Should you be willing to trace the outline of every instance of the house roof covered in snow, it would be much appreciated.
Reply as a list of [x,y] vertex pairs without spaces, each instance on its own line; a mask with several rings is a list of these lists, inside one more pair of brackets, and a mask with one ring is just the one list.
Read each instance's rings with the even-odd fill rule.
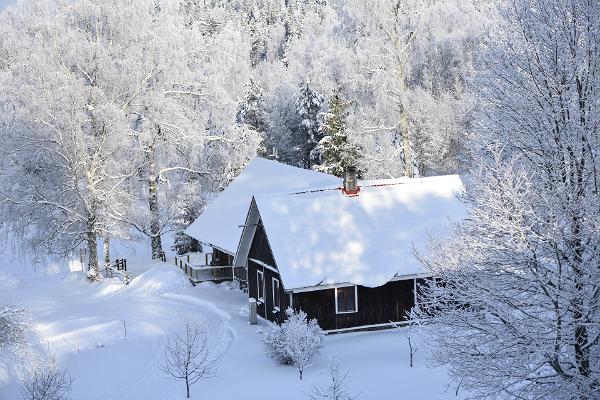
[[277,162],[260,158],[255,158],[228,187],[211,201],[202,214],[185,230],[186,234],[204,243],[208,243],[233,254],[235,254],[242,231],[240,226],[244,224],[250,203],[253,195],[280,193],[286,193],[305,190],[315,187],[334,187],[340,185],[340,179],[334,176],[313,171],[294,167]]
[[268,195],[255,195],[255,201],[286,290],[328,284],[348,283],[374,287],[382,285],[396,277],[424,273],[414,254],[414,249],[425,251],[430,235],[443,236],[448,233],[452,222],[458,222],[464,218],[466,211],[464,205],[456,196],[464,189],[459,175],[360,182],[361,189],[358,196],[345,196],[339,188],[327,188],[288,194]]

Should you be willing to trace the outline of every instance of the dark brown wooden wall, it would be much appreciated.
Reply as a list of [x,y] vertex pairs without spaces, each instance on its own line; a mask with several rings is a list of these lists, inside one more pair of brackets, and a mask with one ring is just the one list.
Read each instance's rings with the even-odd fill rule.
[[357,294],[358,298],[358,309],[357,313],[336,314],[335,301],[335,289],[328,289],[297,293],[293,293],[293,306],[296,310],[300,309],[307,313],[309,318],[316,318],[322,329],[329,330],[340,329],[402,321],[407,319],[406,315],[414,305],[414,298],[413,294],[414,284],[413,279],[399,281],[393,281],[379,287],[373,288],[358,286]]
[[261,221],[259,220],[254,236],[252,244],[250,249],[248,257],[256,259],[261,261],[269,265],[276,267],[276,263],[273,256],[268,240],[266,233]]
[[216,266],[229,266],[233,265],[233,256],[219,250],[220,249],[213,248],[213,253],[211,265]]
[[[279,274],[255,262],[248,260],[248,285],[249,297],[258,299],[257,282],[257,270],[263,271],[265,286],[265,304],[258,304],[257,311],[260,316],[271,321],[281,323],[285,316],[285,311],[288,305],[288,299],[285,293],[283,283]],[[257,227],[249,253],[249,257],[260,261],[275,268],[275,263],[268,242],[265,232],[260,222]],[[273,304],[272,278],[278,279],[280,283],[279,298],[280,296],[280,305]],[[280,311],[277,313],[274,312],[275,306],[278,306]]]

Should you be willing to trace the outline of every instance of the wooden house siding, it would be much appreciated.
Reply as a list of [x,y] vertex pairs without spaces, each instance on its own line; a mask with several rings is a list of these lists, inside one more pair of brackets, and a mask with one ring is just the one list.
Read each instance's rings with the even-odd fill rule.
[[379,287],[372,288],[361,286],[357,286],[357,312],[336,314],[335,292],[333,288],[295,293],[293,295],[293,306],[296,311],[300,309],[307,313],[308,317],[317,319],[322,329],[327,330],[345,329],[363,326],[385,324],[407,320],[407,314],[414,305],[414,279],[391,281]]
[[213,248],[212,262],[210,263],[214,266],[229,266],[233,265],[233,256],[216,248]]
[[[285,317],[285,311],[288,306],[288,297],[286,296],[282,280],[280,276],[276,271],[276,266],[269,246],[267,237],[261,223],[259,222],[249,253],[247,278],[249,297],[258,299],[257,271],[262,271],[264,280],[264,301],[257,304],[257,313],[264,318],[273,322],[281,323]],[[279,280],[279,304],[274,304],[273,293],[273,278]],[[265,264],[272,268],[265,267],[264,264]],[[277,313],[276,309],[280,310]]]
[[254,259],[259,260],[264,263],[273,267],[276,268],[276,263],[274,259],[272,251],[269,245],[267,236],[264,228],[261,221],[259,220],[249,252],[248,259]]

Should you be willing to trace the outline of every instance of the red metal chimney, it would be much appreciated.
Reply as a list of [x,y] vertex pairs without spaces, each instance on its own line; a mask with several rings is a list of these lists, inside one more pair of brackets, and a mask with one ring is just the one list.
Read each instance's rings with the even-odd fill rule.
[[346,167],[345,172],[343,186],[343,192],[345,195],[352,196],[358,195],[360,188],[358,185],[357,172],[356,167]]

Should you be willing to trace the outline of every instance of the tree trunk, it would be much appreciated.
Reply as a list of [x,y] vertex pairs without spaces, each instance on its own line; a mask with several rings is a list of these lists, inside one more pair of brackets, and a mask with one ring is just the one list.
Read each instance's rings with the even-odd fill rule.
[[88,221],[87,246],[88,246],[88,278],[93,281],[96,281],[100,279],[100,276],[98,266],[97,238],[97,236],[95,229],[95,219],[91,217]]
[[104,267],[106,268],[110,266],[110,240],[109,236],[104,236],[103,241],[103,249]]
[[187,398],[190,398],[190,387],[189,382],[186,377],[186,388]]
[[[579,374],[584,377],[588,378],[590,374],[590,367],[589,342],[587,326],[588,321],[584,313],[584,284],[585,276],[582,265],[583,253],[583,247],[581,237],[581,226],[579,217],[573,217],[573,233],[575,238],[574,245],[575,258],[573,267],[576,283],[575,282],[576,295],[572,302],[573,312],[573,316],[575,323],[575,356]],[[581,399],[588,399],[585,396]]]
[[163,251],[162,247],[162,243],[160,235],[160,214],[158,200],[158,174],[156,170],[155,155],[155,150],[154,146],[149,146],[149,158],[150,158],[148,183],[149,187],[149,195],[148,199],[150,218],[150,233],[151,243],[152,259],[158,259]]

